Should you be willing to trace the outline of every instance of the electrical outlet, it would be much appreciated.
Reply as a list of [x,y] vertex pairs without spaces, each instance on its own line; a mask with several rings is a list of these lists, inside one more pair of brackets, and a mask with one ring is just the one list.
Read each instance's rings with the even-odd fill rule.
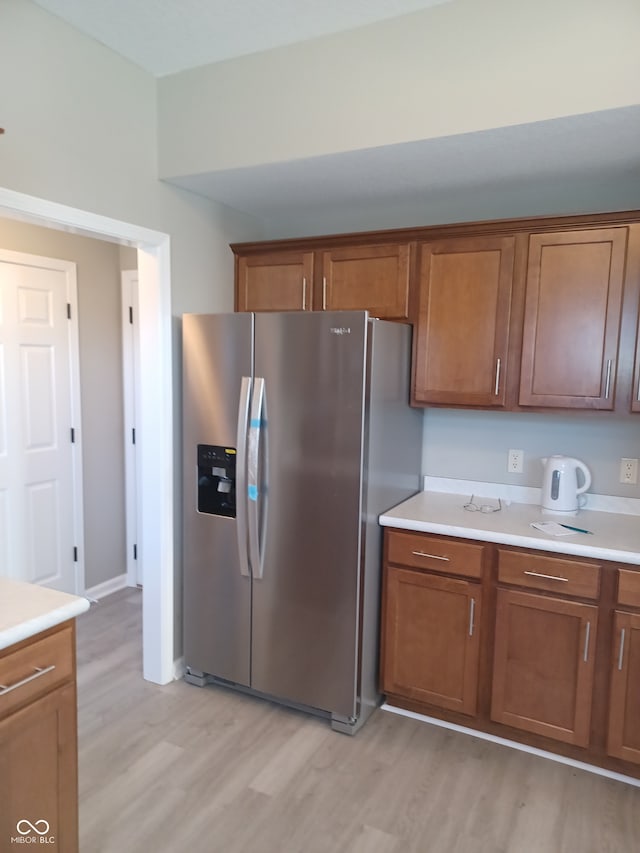
[[524,454],[523,450],[510,449],[508,452],[508,462],[507,469],[509,473],[523,473],[523,462]]
[[637,479],[638,459],[634,458],[622,458],[620,462],[620,482],[624,484],[634,485],[637,484]]

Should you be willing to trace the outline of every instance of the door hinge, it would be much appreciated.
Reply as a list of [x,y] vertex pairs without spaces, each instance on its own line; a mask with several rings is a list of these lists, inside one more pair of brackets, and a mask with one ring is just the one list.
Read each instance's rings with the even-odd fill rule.
[[75,430],[73,427],[70,429],[71,439],[71,443],[75,443]]
[[133,310],[132,306],[129,306],[129,323],[132,324],[133,324]]
[[70,321],[71,317],[71,304],[69,303],[67,303],[67,317]]
[[78,548],[79,547],[75,546],[73,548],[73,560],[74,562],[78,562]]
[[136,445],[136,429],[134,428],[132,428],[132,444]]
[[133,547],[133,559],[136,560],[137,560],[137,544],[134,544]]

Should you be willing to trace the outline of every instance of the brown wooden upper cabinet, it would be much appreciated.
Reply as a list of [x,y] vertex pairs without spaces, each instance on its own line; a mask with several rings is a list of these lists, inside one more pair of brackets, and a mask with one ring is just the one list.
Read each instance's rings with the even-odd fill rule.
[[508,364],[509,330],[514,264],[514,236],[449,239],[421,244],[419,274],[419,309],[414,357],[413,402],[420,404],[429,403],[504,407],[506,398],[506,380]]
[[407,243],[397,243],[314,248],[307,251],[276,248],[272,251],[236,253],[236,311],[329,310],[368,310],[372,317],[391,320],[407,320],[409,304],[409,282],[411,245]]
[[380,319],[402,320],[408,318],[410,244],[392,244],[385,245],[358,246],[329,249],[321,253],[322,275],[321,304],[317,306],[323,310],[368,310],[371,315]]
[[314,264],[314,253],[301,251],[280,252],[241,256],[236,258],[236,311],[296,311],[312,309],[312,295]]
[[628,229],[624,227],[534,234],[529,239],[519,405],[528,406],[610,410],[614,405],[622,304],[625,257]]

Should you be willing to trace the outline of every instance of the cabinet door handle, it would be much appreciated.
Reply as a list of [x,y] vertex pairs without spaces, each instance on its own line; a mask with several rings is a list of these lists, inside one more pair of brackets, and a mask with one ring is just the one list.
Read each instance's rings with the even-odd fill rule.
[[494,395],[498,396],[499,392],[499,388],[501,367],[501,359],[497,357],[496,364],[495,378]]
[[469,637],[473,637],[474,628],[475,606],[475,599],[471,598],[470,600],[469,621]]
[[624,655],[625,635],[625,631],[624,627],[621,631],[619,651],[618,658],[618,670],[622,670],[623,666]]
[[425,552],[419,551],[412,551],[412,555],[428,558],[445,561],[450,561],[450,558],[446,556],[442,556],[431,554]]
[[607,359],[606,379],[605,384],[605,399],[608,399],[610,394],[611,375],[612,367],[612,359]]
[[307,285],[307,281],[306,277],[303,277],[302,282],[302,310],[306,310],[306,299]]
[[544,579],[563,582],[567,582],[570,580],[564,577],[558,576],[554,576],[537,572],[525,570],[524,573],[525,575],[539,578]]
[[323,276],[322,289],[322,310],[326,310],[326,300],[327,282],[326,277]]
[[56,669],[55,665],[51,665],[43,668],[41,667],[35,667],[33,674],[30,675],[11,685],[0,685],[0,697],[31,682],[40,677]]
[[585,640],[583,658],[584,662],[587,662],[588,658],[589,649],[590,631],[590,622],[587,622],[586,627],[585,636]]

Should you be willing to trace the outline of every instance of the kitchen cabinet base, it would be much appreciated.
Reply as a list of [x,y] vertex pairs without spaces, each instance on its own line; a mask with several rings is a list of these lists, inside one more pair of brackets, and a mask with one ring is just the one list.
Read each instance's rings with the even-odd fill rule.
[[640,767],[636,764],[612,758],[593,749],[585,749],[566,744],[495,723],[488,719],[470,718],[466,715],[454,712],[445,712],[435,707],[387,693],[381,709],[400,714],[408,712],[427,724],[447,728],[490,741],[511,748],[529,752],[553,760],[578,766],[587,771],[619,777],[626,777],[629,783],[640,787]]

